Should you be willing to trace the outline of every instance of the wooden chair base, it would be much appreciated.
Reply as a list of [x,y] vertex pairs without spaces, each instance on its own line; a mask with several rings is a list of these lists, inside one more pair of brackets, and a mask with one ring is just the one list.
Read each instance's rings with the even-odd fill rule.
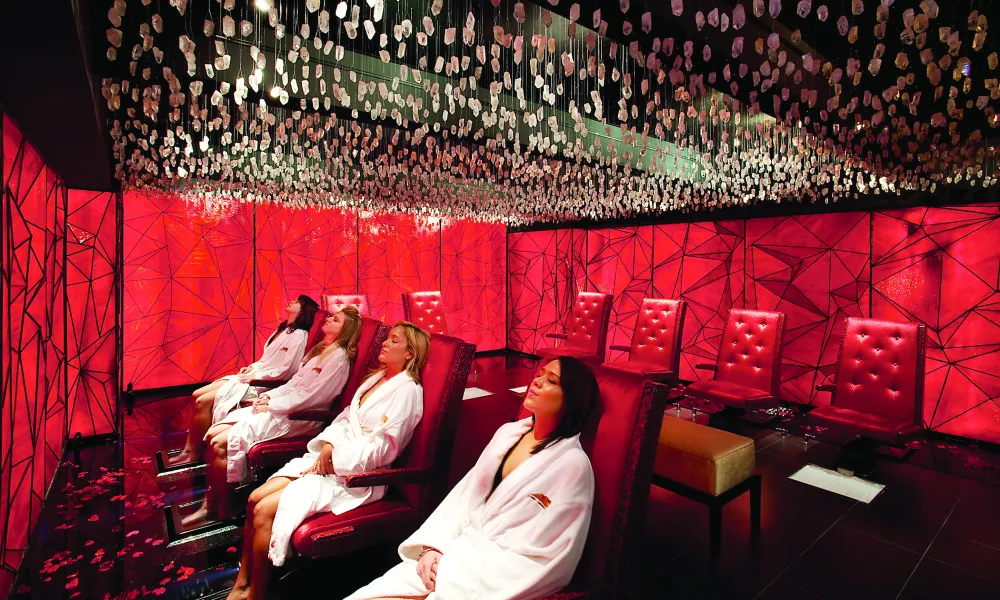
[[717,559],[720,553],[722,526],[722,509],[725,504],[739,497],[746,492],[750,492],[751,526],[751,542],[755,547],[759,544],[760,530],[761,478],[760,474],[755,474],[728,490],[717,496],[712,495],[654,474],[652,483],[657,486],[708,506],[710,517],[710,555],[712,559]]

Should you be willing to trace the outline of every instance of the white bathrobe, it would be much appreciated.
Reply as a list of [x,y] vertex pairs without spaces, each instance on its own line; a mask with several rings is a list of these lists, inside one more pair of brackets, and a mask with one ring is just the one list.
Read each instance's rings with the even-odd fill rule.
[[[294,329],[290,331],[286,328],[273,337],[265,347],[260,359],[250,365],[252,378],[262,380],[282,380],[290,378],[297,372],[305,352],[308,339],[308,331],[301,329]],[[213,407],[213,424],[218,423],[246,397],[250,388],[249,384],[239,382],[239,375],[230,375],[222,378],[226,381],[217,391]]]
[[321,424],[313,421],[292,421],[287,416],[294,411],[329,408],[344,387],[350,374],[351,362],[345,349],[337,347],[324,358],[320,354],[313,357],[294,374],[289,382],[265,393],[268,398],[268,411],[253,414],[253,407],[240,408],[226,415],[220,423],[232,423],[227,442],[227,482],[238,483],[244,481],[248,475],[247,454],[250,448],[257,443],[281,437],[308,435],[318,430]]
[[[338,515],[382,498],[386,491],[385,486],[348,488],[343,476],[373,471],[390,465],[405,448],[423,414],[423,388],[404,371],[384,383],[360,406],[361,397],[381,379],[382,372],[378,372],[361,385],[349,406],[322,432],[308,444],[306,455],[292,460],[272,477],[295,478],[283,491],[272,527],[269,556],[275,566],[282,566],[290,547],[291,538],[295,530],[309,516],[326,510]],[[302,476],[302,472],[312,466],[320,455],[325,443],[333,444],[332,461],[335,475],[322,476],[314,474]]]
[[[348,600],[360,600],[387,597],[426,597],[430,600],[507,600],[537,598],[560,590],[570,582],[582,555],[590,523],[595,485],[590,461],[580,444],[578,436],[562,440],[529,457],[507,476],[490,496],[495,475],[508,451],[532,425],[529,418],[500,428],[473,467],[418,530],[400,545],[399,554],[403,562],[350,596]],[[417,573],[417,560],[425,545],[443,553],[437,571],[435,592],[429,594]]]

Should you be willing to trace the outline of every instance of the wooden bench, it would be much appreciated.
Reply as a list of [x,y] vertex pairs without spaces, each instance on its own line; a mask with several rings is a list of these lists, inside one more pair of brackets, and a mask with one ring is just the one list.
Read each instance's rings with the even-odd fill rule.
[[751,540],[754,545],[759,541],[761,478],[755,471],[755,451],[752,439],[675,417],[665,416],[662,423],[653,477],[653,484],[708,506],[710,514],[710,555],[718,558],[721,542],[722,506],[749,490],[751,514]]

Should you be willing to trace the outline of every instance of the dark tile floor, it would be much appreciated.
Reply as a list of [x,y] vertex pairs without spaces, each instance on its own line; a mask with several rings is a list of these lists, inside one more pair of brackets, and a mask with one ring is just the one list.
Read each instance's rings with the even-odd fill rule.
[[[680,599],[837,600],[898,599],[903,600],[1000,599],[1000,489],[998,471],[1000,456],[989,449],[940,439],[924,442],[906,463],[881,458],[867,478],[888,485],[885,491],[868,505],[787,479],[789,475],[808,462],[831,468],[837,461],[836,448],[714,416],[711,424],[754,438],[757,451],[757,471],[763,475],[762,538],[756,551],[749,543],[749,498],[736,499],[724,508],[722,555],[715,563],[708,558],[707,508],[658,488],[652,489],[641,555],[643,597]],[[125,419],[124,444],[84,449],[79,465],[67,460],[53,485],[11,598],[191,598],[224,596],[236,573],[236,544],[228,539],[197,552],[170,544],[165,527],[164,506],[196,496],[203,483],[197,476],[166,483],[156,478],[155,451],[182,445],[189,409],[184,397],[140,397],[133,414]],[[527,383],[530,363],[501,357],[479,358],[469,384],[496,394],[463,404],[461,446],[470,451],[457,453],[451,478],[455,479],[470,466],[496,426],[516,414],[518,400],[504,390]],[[320,585],[325,598],[343,597],[396,562],[392,546],[331,560],[298,563],[273,585],[268,598],[297,598],[312,595]]]

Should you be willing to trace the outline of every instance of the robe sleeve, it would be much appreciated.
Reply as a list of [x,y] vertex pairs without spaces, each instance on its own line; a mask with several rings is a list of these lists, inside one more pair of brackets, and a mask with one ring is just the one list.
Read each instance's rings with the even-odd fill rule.
[[262,380],[277,380],[289,378],[297,371],[305,352],[308,333],[303,330],[297,330],[289,336],[287,343],[288,350],[276,349],[279,355],[269,362],[269,367],[259,370],[255,367],[254,378]]
[[394,391],[392,400],[382,422],[371,431],[364,434],[359,438],[352,436],[343,436],[335,443],[332,458],[335,473],[340,476],[355,474],[371,471],[391,464],[408,443],[422,416],[423,408],[423,391],[421,385],[411,381]]
[[331,404],[335,397],[343,390],[349,375],[351,362],[343,349],[337,349],[322,365],[320,375],[304,386],[298,387],[293,391],[275,397],[269,395],[268,412],[276,416],[286,416],[293,411],[327,407]]
[[398,555],[404,560],[416,561],[425,547],[433,548],[444,554],[447,550],[448,546],[461,532],[463,523],[467,521],[470,498],[475,469],[471,469],[448,494],[442,502],[416,531],[399,546]]
[[532,517],[533,526],[517,539],[509,540],[506,548],[484,546],[472,551],[464,544],[461,552],[444,552],[439,566],[438,587],[441,597],[456,598],[473,597],[505,598],[510,600],[536,598],[560,590],[570,582],[582,555],[590,525],[594,490],[593,475],[588,461],[575,461],[558,467],[563,472],[561,489],[550,491],[552,502],[547,508],[536,507],[531,499],[523,500],[526,510],[539,511]]
[[321,453],[324,443],[329,443],[335,446],[340,444],[340,440],[343,440],[347,434],[347,429],[349,426],[349,418],[351,407],[349,404],[323,431],[308,443],[307,448],[308,452]]

